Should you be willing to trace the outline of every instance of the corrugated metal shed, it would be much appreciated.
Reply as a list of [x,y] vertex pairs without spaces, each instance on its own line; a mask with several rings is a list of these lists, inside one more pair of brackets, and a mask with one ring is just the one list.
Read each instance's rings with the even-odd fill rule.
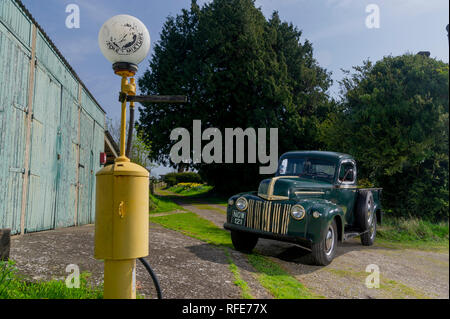
[[100,169],[99,154],[104,149],[105,113],[49,38],[19,0],[0,0],[0,228],[11,228],[13,234],[30,232],[90,223],[94,222],[95,192],[95,172]]

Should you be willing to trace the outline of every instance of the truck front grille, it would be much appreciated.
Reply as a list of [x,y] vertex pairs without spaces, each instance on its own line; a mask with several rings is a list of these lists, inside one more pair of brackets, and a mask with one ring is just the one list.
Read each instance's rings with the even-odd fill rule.
[[275,203],[268,201],[261,201],[249,200],[246,221],[246,227],[259,230],[285,235],[287,234],[289,218],[290,212],[292,205]]

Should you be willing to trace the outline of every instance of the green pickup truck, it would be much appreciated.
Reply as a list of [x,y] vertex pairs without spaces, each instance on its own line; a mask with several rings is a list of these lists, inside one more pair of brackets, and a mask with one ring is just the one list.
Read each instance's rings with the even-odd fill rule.
[[381,223],[382,216],[381,205],[381,188],[358,188],[357,183],[357,173],[355,160],[350,155],[332,152],[314,151],[294,151],[283,154],[280,158],[278,170],[275,177],[261,181],[257,192],[240,193],[228,199],[227,218],[224,228],[231,231],[232,242],[236,250],[250,253],[256,245],[259,237],[295,243],[310,250],[315,264],[320,265],[328,265],[336,255],[337,243],[359,235],[363,245],[369,246],[374,243],[377,223]]

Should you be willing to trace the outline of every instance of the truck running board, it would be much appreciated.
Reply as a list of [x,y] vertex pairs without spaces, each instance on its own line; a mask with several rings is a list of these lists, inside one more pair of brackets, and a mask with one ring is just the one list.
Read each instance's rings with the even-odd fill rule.
[[348,232],[344,233],[344,241],[348,240],[354,237],[361,235],[363,233],[357,232]]

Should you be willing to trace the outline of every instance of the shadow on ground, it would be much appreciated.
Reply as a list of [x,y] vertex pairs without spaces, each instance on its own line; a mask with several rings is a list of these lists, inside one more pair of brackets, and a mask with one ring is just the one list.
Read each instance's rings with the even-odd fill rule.
[[[307,274],[321,269],[324,267],[315,265],[309,250],[294,244],[265,239],[260,239],[254,251],[259,254],[268,257],[276,259],[296,265],[311,266],[298,268],[301,272],[297,274]],[[356,240],[341,243],[338,247],[335,259],[348,253],[352,253],[369,249],[375,251],[380,249],[385,250],[387,249],[375,246],[367,247],[363,246]],[[190,246],[186,248],[199,258],[206,261],[222,264],[228,262],[222,258],[217,258],[217,256],[207,253],[203,246],[215,246],[210,244],[205,244]],[[244,267],[246,271],[254,272],[254,270],[250,267]],[[232,249],[232,253],[245,254]]]

